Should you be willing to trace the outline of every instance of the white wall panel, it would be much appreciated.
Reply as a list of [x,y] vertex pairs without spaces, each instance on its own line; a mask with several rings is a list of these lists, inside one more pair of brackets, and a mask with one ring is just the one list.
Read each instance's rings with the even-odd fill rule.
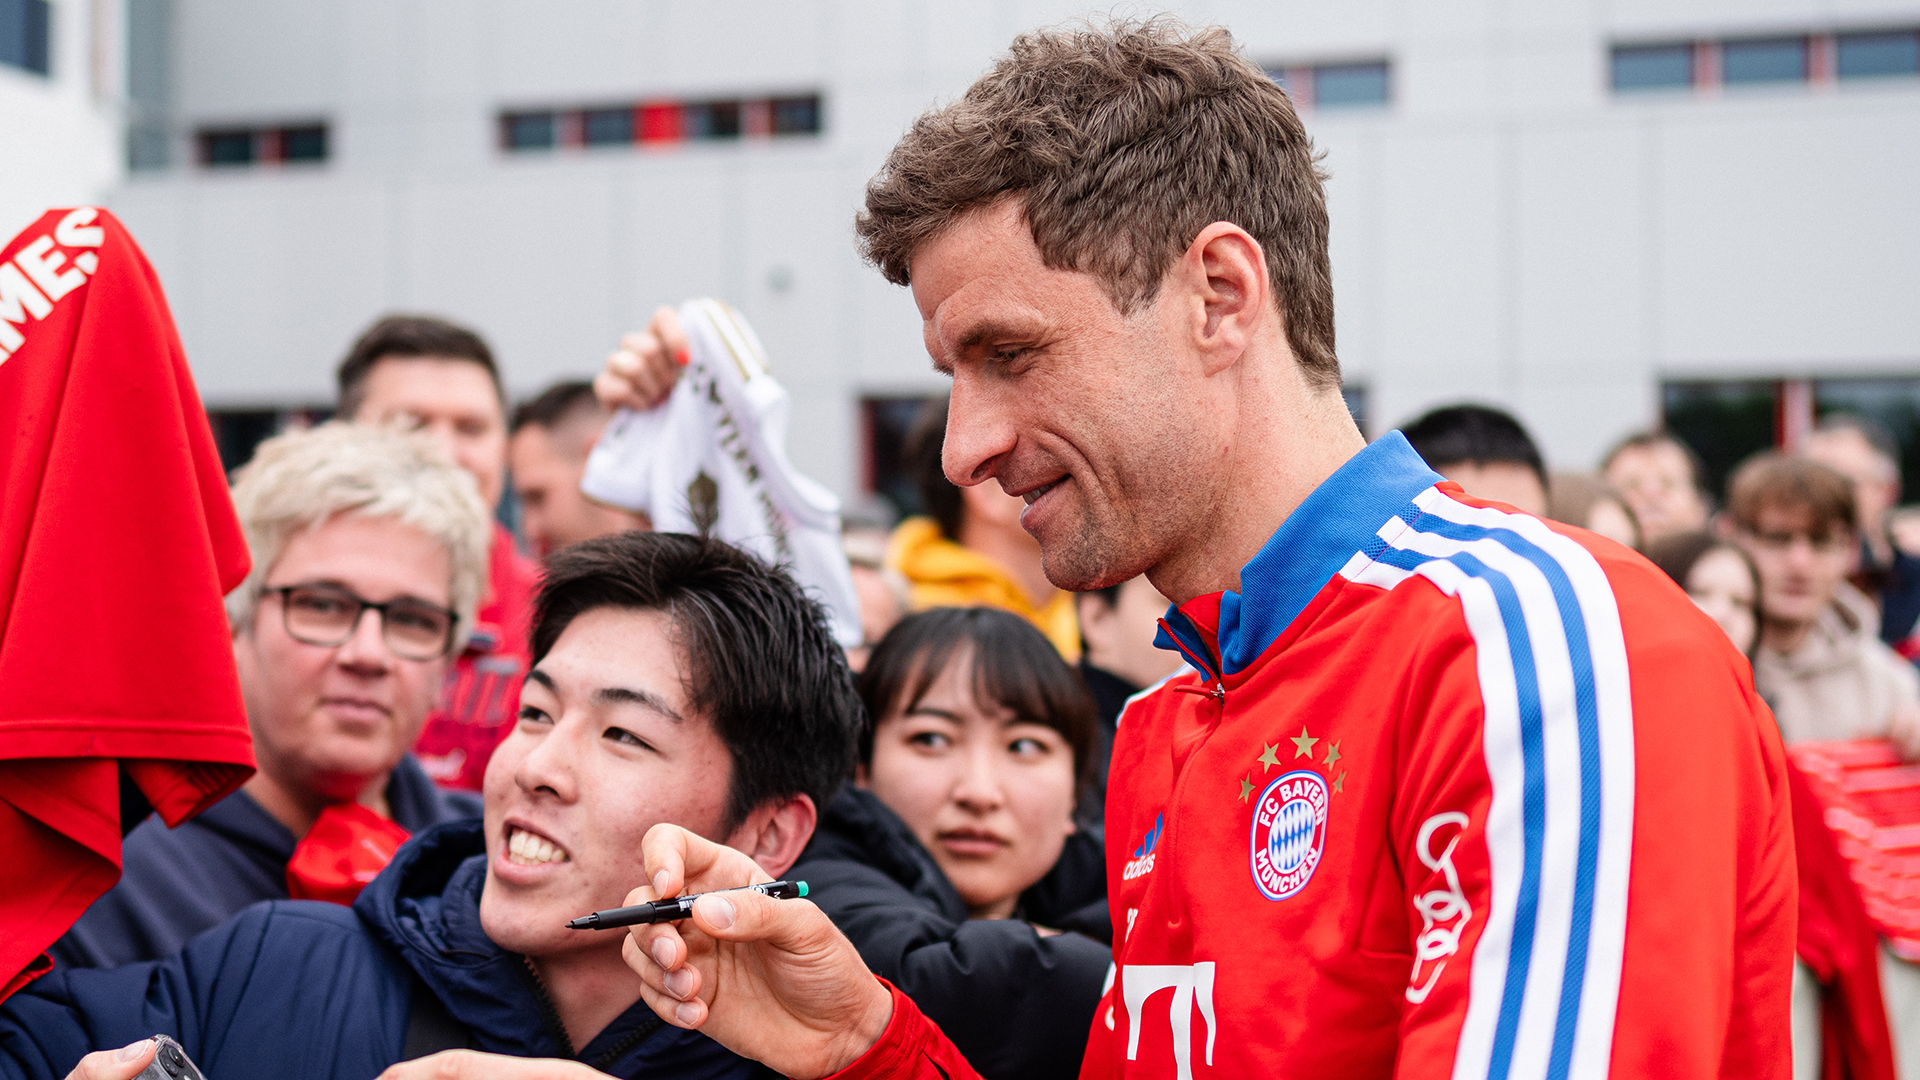
[[[178,0],[179,132],[224,120],[330,119],[334,152],[323,168],[215,176],[189,168],[129,183],[113,201],[150,247],[173,299],[205,394],[214,404],[299,403],[330,396],[330,369],[354,330],[390,308],[430,309],[473,322],[493,339],[516,392],[592,371],[622,331],[643,324],[654,306],[702,293],[723,295],[749,312],[796,399],[795,459],[842,492],[856,484],[858,397],[935,390],[911,297],[858,262],[849,226],[865,181],[920,110],[959,95],[1018,31],[1062,22],[1088,9],[1055,0],[993,0],[961,5],[889,0],[562,0],[532,5],[495,0],[318,0],[304,5]],[[1442,401],[1503,401],[1534,426],[1553,465],[1581,468],[1617,436],[1656,417],[1658,380],[1676,375],[1920,371],[1920,200],[1920,80],[1732,94],[1621,98],[1607,88],[1613,41],[1920,22],[1920,0],[1438,0],[1434,3],[1194,0],[1173,10],[1226,23],[1262,63],[1390,57],[1393,104],[1384,110],[1310,110],[1305,120],[1327,157],[1339,346],[1349,378],[1368,386],[1374,431]],[[497,148],[500,109],[818,90],[825,100],[825,135],[791,142],[511,154]],[[9,74],[0,70],[0,123],[7,121]]]

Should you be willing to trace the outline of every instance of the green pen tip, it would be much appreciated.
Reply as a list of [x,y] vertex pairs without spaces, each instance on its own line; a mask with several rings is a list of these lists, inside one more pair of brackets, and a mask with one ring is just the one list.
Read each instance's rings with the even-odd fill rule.
[[805,898],[809,893],[808,885],[804,880],[798,883],[798,897]]

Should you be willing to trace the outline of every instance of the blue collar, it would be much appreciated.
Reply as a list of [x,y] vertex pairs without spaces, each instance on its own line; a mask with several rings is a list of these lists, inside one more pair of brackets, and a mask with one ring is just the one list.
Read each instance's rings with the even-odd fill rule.
[[1247,668],[1275,642],[1333,577],[1360,551],[1378,546],[1377,531],[1429,486],[1441,481],[1397,429],[1383,436],[1352,457],[1303,501],[1241,572],[1241,592],[1217,593],[1217,624],[1209,628],[1196,625],[1193,615],[1205,620],[1216,608],[1207,597],[1188,602],[1187,611],[1170,607],[1156,641],[1158,647],[1178,650],[1205,673],[1215,652],[1206,646],[1207,637],[1217,638],[1220,674],[1231,675]]

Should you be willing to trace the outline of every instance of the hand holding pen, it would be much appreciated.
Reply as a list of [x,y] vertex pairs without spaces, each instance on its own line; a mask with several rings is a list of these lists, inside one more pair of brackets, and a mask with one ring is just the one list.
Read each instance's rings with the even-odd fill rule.
[[701,896],[727,892],[752,891],[777,899],[805,898],[808,894],[807,882],[776,881],[743,886],[735,889],[717,890],[713,893],[700,893],[599,911],[572,920],[567,924],[569,928],[580,930],[598,930],[685,920],[691,917],[694,902]]

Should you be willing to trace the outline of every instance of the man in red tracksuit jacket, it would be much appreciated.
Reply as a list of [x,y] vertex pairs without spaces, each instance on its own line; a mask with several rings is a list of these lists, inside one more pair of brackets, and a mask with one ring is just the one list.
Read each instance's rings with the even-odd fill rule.
[[[954,379],[943,465],[956,484],[996,481],[1029,504],[1022,518],[1060,588],[1095,589],[1143,573],[1175,603],[1161,631],[1191,666],[1132,702],[1118,725],[1106,818],[1115,969],[1082,1066],[1084,1078],[1786,1078],[1796,887],[1785,765],[1777,733],[1742,656],[1660,571],[1618,544],[1467,496],[1429,470],[1397,433],[1367,446],[1342,402],[1335,356],[1324,200],[1311,146],[1287,98],[1218,31],[1158,21],[1026,34],[963,98],[917,121],[870,186],[858,228],[869,259],[913,292],[934,364]],[[690,922],[634,928],[626,954],[657,1013],[795,1077],[962,1077],[973,1072],[907,998],[875,979],[812,903],[736,893],[697,900]],[[667,825],[645,840],[648,882],[630,902],[765,880],[745,857]]]

